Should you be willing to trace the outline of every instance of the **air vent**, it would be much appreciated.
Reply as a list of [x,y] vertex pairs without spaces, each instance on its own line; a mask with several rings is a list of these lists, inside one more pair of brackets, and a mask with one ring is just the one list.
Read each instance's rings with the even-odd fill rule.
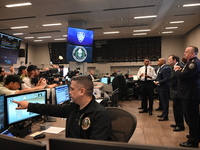
[[117,10],[130,9],[141,8],[154,7],[156,6],[154,5],[145,5],[147,6],[143,6],[129,7],[115,8],[109,9],[105,9],[102,11],[110,11]]
[[87,13],[91,13],[91,11],[84,11],[80,12],[74,12],[68,13],[54,14],[46,15],[47,17],[54,16],[66,15],[79,14]]
[[129,27],[133,27],[144,26],[148,26],[148,24],[141,24],[139,25],[131,25],[119,26],[110,26],[110,28],[116,28]]
[[102,29],[102,27],[97,27],[93,28],[87,28],[87,30],[95,30]]
[[196,15],[194,13],[192,14],[178,14],[173,16],[185,16]]
[[0,19],[0,21],[8,21],[13,20],[26,19],[36,18],[36,16],[31,16],[27,17],[14,18]]
[[30,32],[30,34],[36,34],[47,33],[60,32],[60,30],[52,30],[54,31],[50,31],[38,32]]

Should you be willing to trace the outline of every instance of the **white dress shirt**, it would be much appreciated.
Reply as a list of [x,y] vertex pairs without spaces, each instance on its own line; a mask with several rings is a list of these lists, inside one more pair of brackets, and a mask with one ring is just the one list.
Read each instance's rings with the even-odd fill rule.
[[[155,72],[155,69],[151,66],[147,66],[147,75],[148,75],[152,78],[147,78],[147,80],[155,80],[157,76]],[[145,66],[144,66],[140,68],[137,74],[139,80],[140,79],[141,81],[145,81]],[[140,77],[141,74],[142,74],[144,75]]]

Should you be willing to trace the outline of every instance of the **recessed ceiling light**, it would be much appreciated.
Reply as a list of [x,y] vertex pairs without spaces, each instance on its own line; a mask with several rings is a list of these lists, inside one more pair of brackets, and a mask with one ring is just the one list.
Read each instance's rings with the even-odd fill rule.
[[34,40],[34,42],[40,42],[44,40],[42,40]]
[[110,32],[103,32],[103,34],[116,34],[120,32],[118,31],[114,31]]
[[173,31],[165,31],[167,32],[162,32],[162,34],[166,34],[173,33]]
[[200,6],[200,3],[195,3],[193,4],[184,4],[183,7],[189,7],[196,6]]
[[164,29],[177,29],[179,27],[167,27]]
[[56,38],[58,39],[53,39],[57,41],[58,40],[66,40],[66,38]]
[[63,35],[63,37],[67,37],[69,35]]
[[13,33],[13,35],[23,35],[23,33]]
[[15,27],[11,27],[11,29],[17,29],[28,28],[28,26],[19,26]]
[[23,37],[26,39],[33,39],[35,37]]
[[149,16],[142,16],[134,17],[134,19],[139,19],[150,18],[154,18],[158,16],[156,15],[151,15]]
[[185,22],[183,21],[171,21],[170,24],[183,23]]
[[133,30],[133,32],[141,32],[152,31],[149,29],[144,29],[140,30]]
[[27,6],[32,5],[32,3],[28,2],[27,3],[23,3],[13,4],[5,5],[7,8],[14,7]]
[[54,26],[63,25],[60,23],[56,23],[52,24],[44,24],[41,26]]
[[147,33],[135,33],[137,34],[132,34],[135,35],[147,35]]
[[51,36],[44,36],[40,37],[36,37],[39,39],[47,38],[51,38]]

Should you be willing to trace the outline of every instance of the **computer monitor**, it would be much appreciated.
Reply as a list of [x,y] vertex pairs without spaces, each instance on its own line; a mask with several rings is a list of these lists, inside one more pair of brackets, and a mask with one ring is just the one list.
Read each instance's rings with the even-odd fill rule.
[[69,89],[67,84],[65,85],[63,85],[55,87],[55,104],[61,104],[65,102],[69,102],[70,100]]
[[2,132],[5,128],[6,124],[5,126],[5,115],[4,102],[4,95],[0,95],[0,132]]
[[24,100],[29,102],[34,103],[46,104],[47,100],[47,92],[46,90],[42,90],[40,91],[36,91],[28,93],[19,94],[6,96],[5,99],[6,110],[7,116],[7,121],[8,125],[9,125],[34,117],[39,116],[39,114],[31,112],[27,112],[27,110],[25,109],[16,110],[16,107],[18,107],[16,103],[12,102],[13,100],[17,101],[21,101]]
[[108,84],[108,77],[104,77],[100,79],[100,82],[107,84]]
[[112,82],[115,77],[110,77],[110,83],[112,83]]
[[16,138],[0,134],[0,144],[1,142],[0,146],[1,150],[9,150],[13,149],[28,150],[46,150],[46,145],[44,145],[44,144],[33,141],[23,139],[19,138]]
[[67,149],[70,150],[80,150],[80,146],[83,150],[87,149],[88,150],[171,150],[169,149],[178,150],[182,150],[182,148],[173,147],[165,146],[167,147],[161,146],[143,145],[139,145],[126,143],[118,142],[104,141],[83,139],[67,138],[50,138],[49,140],[49,144],[50,150],[57,150],[59,146],[59,150],[65,150],[67,146]]

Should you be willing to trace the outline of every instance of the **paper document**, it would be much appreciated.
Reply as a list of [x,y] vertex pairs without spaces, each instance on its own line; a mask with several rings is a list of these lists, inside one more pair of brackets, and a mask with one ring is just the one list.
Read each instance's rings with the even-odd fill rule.
[[65,128],[59,127],[49,127],[48,129],[44,130],[42,130],[42,132],[51,133],[57,134],[64,130],[65,130]]

